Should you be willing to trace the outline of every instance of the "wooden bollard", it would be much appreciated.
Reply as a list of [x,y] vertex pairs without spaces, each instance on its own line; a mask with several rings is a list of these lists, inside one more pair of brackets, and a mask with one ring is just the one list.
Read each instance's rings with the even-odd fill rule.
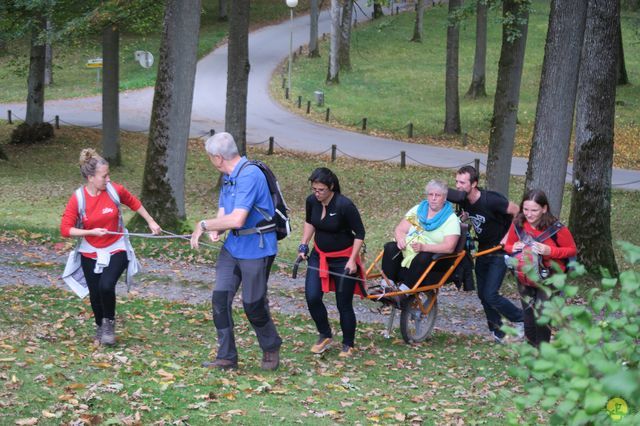
[[413,123],[409,123],[408,130],[408,137],[411,138],[413,137]]
[[12,122],[12,112],[13,111],[9,110],[7,112],[8,123],[10,124],[14,124]]
[[334,162],[335,162],[337,154],[337,145],[333,144],[331,147],[331,161]]
[[55,129],[60,129],[59,121],[59,117],[57,114],[55,117]]
[[286,85],[286,78],[283,77],[282,80],[282,89],[285,89]]
[[477,172],[479,173],[480,171],[480,159],[476,158],[475,160],[474,158],[474,166]]
[[462,146],[465,147],[466,147],[468,142],[467,139],[467,133],[464,133],[462,137]]
[[274,138],[275,137],[271,136],[269,138],[269,144],[268,151],[267,155],[272,155],[274,151]]
[[401,151],[400,156],[400,165],[401,169],[404,169],[406,166],[406,153],[405,151]]
[[285,99],[289,99],[289,88],[285,88]]
[[366,117],[362,119],[362,130],[365,131],[367,126],[367,119]]
[[215,135],[216,131],[215,133],[215,129],[210,129],[209,133],[211,137],[212,136]]
[[327,108],[326,111],[325,121],[327,122],[329,121],[330,113],[330,108]]
[[298,108],[301,108],[302,96],[298,96],[297,104]]
[[309,114],[310,112],[311,101],[309,101],[311,100],[307,101],[306,113]]

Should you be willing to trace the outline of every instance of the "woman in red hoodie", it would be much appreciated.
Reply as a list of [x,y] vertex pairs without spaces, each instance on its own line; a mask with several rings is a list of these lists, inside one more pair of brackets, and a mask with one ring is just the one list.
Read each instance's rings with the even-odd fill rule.
[[61,220],[60,230],[63,237],[81,237],[79,249],[81,256],[81,264],[87,284],[96,326],[96,338],[100,344],[111,345],[115,344],[115,310],[116,302],[115,287],[120,276],[128,266],[127,241],[123,235],[113,234],[108,232],[122,233],[119,207],[108,190],[116,192],[120,202],[140,214],[146,221],[153,234],[159,234],[161,229],[142,205],[140,201],[122,186],[110,181],[108,162],[96,153],[95,149],[82,149],[79,160],[81,173],[87,182],[78,190],[82,191],[84,202],[84,217],[79,217],[78,198],[75,193],[69,199]]
[[548,290],[538,287],[537,282],[541,281],[554,271],[566,271],[566,260],[577,255],[577,250],[573,237],[567,228],[563,225],[551,214],[546,194],[540,190],[530,190],[524,197],[520,206],[520,212],[515,218],[508,232],[505,244],[505,251],[518,256],[520,265],[516,267],[516,275],[524,313],[524,323],[525,337],[530,344],[537,347],[543,342],[550,342],[551,328],[547,325],[538,325],[535,320],[540,313],[542,303],[549,298]]

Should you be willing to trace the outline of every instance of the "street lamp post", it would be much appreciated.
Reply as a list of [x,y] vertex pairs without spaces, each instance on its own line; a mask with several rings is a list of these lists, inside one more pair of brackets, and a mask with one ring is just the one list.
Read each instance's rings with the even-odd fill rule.
[[290,9],[290,45],[289,54],[288,73],[288,77],[287,81],[288,93],[291,97],[291,77],[292,63],[293,41],[293,9],[298,5],[298,0],[286,0],[286,4]]

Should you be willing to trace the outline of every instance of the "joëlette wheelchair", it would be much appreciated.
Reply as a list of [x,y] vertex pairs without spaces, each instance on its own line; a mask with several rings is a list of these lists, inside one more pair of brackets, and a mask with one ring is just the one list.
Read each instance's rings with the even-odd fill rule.
[[[380,302],[391,307],[391,313],[387,325],[385,336],[389,337],[392,329],[396,311],[400,309],[400,331],[405,342],[410,344],[422,342],[430,337],[434,327],[438,311],[437,298],[440,288],[445,284],[452,281],[452,275],[467,253],[465,249],[468,224],[461,224],[461,234],[453,254],[436,254],[412,288],[393,288],[392,283],[382,272],[380,263],[384,252],[380,252],[374,261],[366,270],[366,279],[369,284],[376,279],[382,279],[380,286],[368,286],[368,299]],[[497,246],[488,250],[474,254],[473,258],[499,250],[503,246]]]

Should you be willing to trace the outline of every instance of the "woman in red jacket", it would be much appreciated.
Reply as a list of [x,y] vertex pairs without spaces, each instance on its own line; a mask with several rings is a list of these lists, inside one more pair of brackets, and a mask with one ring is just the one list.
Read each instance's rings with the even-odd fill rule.
[[[518,288],[520,293],[524,314],[524,323],[525,337],[530,344],[537,347],[544,341],[549,343],[551,335],[551,328],[547,325],[540,325],[536,324],[536,318],[540,313],[542,302],[547,301],[550,295],[536,284],[555,270],[566,271],[566,259],[576,256],[577,250],[573,237],[567,228],[563,225],[551,214],[546,194],[540,190],[531,190],[524,197],[520,207],[520,212],[516,217],[508,232],[505,244],[505,250],[509,253],[517,255],[521,264],[527,263],[530,270],[526,273],[517,267]],[[534,280],[532,274],[537,274]]]
[[86,182],[81,189],[84,200],[84,216],[79,218],[78,198],[75,193],[69,199],[61,221],[60,229],[62,237],[81,237],[79,249],[81,256],[81,264],[89,291],[90,300],[96,325],[96,338],[100,344],[111,345],[115,344],[115,310],[116,302],[115,287],[120,276],[128,266],[127,246],[128,242],[123,235],[113,234],[108,232],[123,232],[120,223],[120,211],[108,189],[115,190],[121,204],[126,205],[144,218],[153,234],[159,234],[161,229],[142,205],[140,201],[122,186],[110,181],[108,162],[98,155],[94,149],[83,149],[80,155],[80,171]]

